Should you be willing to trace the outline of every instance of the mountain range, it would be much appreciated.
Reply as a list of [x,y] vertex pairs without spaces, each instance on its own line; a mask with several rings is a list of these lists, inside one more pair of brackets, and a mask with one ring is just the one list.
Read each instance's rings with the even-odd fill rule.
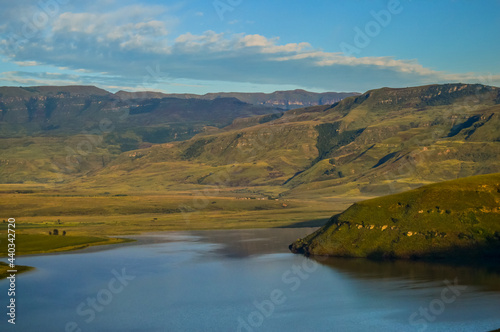
[[209,132],[229,125],[236,119],[261,115],[281,114],[285,109],[273,106],[304,105],[335,101],[356,93],[346,94],[330,93],[320,94],[303,91],[283,91],[272,94],[212,94],[203,96],[191,95],[172,95],[149,92],[128,93],[121,91],[115,94],[92,86],[41,86],[37,87],[0,87],[0,147],[2,151],[0,163],[0,182],[40,181],[45,182],[54,180],[54,169],[61,165],[67,165],[70,158],[76,160],[56,177],[71,178],[68,174],[81,174],[101,168],[122,152],[167,142],[185,140],[205,131]]
[[[214,187],[235,188],[250,187],[288,197],[298,197],[305,194],[322,197],[378,195],[403,191],[430,183],[474,175],[500,172],[500,95],[499,88],[477,84],[444,84],[398,89],[384,88],[349,97],[329,105],[314,106],[286,111],[247,103],[234,98],[216,98],[212,100],[150,97],[138,100],[133,93],[124,99],[93,87],[2,88],[1,142],[0,178],[3,183],[29,181],[46,183],[73,181],[98,188],[118,186],[123,190],[163,190],[167,188]],[[107,119],[110,123],[100,124],[101,119]]]
[[[128,131],[151,143],[159,143],[190,138],[207,126],[225,127],[237,118],[272,113],[280,113],[281,109],[249,104],[234,98],[218,98],[212,100],[177,98],[167,96],[150,98],[148,92],[133,94],[138,98],[121,98],[121,93],[113,94],[93,86],[67,86],[65,87],[28,87],[24,88],[6,87],[0,88],[0,131],[2,137],[43,136],[65,136],[88,132],[102,131],[100,127],[113,125],[113,132],[122,134]],[[108,125],[103,125],[100,121],[105,121]]]
[[92,175],[89,181],[110,185],[109,174],[118,174],[128,183],[141,183],[140,179],[148,178],[158,189],[170,186],[197,185],[232,187],[274,187],[280,194],[292,196],[306,192],[323,196],[348,195],[377,195],[411,189],[430,183],[474,175],[500,172],[500,101],[498,88],[480,85],[460,84],[448,84],[399,89],[386,88],[369,91],[359,96],[350,97],[332,105],[316,106],[279,113],[234,120],[232,124],[223,128],[214,128],[185,141],[153,146],[121,154],[105,168]]
[[156,92],[132,92],[120,91],[115,94],[122,99],[155,98],[170,98],[212,100],[220,98],[234,98],[250,104],[281,108],[287,110],[312,106],[333,104],[347,97],[359,95],[357,92],[336,92],[314,93],[299,89],[288,91],[277,91],[269,94],[263,93],[209,93],[204,95],[188,94],[167,94]]

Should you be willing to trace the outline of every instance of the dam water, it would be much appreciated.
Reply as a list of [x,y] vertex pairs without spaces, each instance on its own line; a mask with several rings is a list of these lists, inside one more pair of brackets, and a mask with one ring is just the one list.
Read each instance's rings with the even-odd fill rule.
[[[0,331],[299,331],[489,331],[500,328],[500,274],[498,268],[490,267],[451,266],[442,264],[407,261],[376,262],[362,259],[311,259],[290,253],[287,247],[292,241],[311,232],[308,228],[284,229],[171,232],[133,236],[139,241],[131,244],[61,254],[18,257],[17,264],[37,267],[35,271],[18,275],[16,282],[16,326],[7,323],[7,302],[2,306],[5,312],[0,322]],[[2,279],[0,286],[1,298],[7,298],[8,281]]]

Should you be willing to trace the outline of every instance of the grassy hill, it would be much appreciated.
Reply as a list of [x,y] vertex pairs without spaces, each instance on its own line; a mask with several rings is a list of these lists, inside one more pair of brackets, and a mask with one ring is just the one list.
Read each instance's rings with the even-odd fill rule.
[[214,100],[160,98],[121,99],[107,91],[90,86],[45,86],[40,87],[0,87],[0,183],[40,182],[45,183],[66,181],[85,174],[99,170],[123,152],[149,146],[155,144],[188,139],[205,130],[230,125],[234,119],[282,112],[278,109],[257,105],[252,105],[233,98],[221,98]]
[[[337,101],[352,94],[341,94],[333,93],[317,94],[304,91],[284,91],[273,94],[213,94],[205,97],[193,95],[170,95],[146,92],[134,93],[121,92],[114,94],[92,86],[42,86],[38,87],[0,87],[0,183],[50,183],[68,181],[100,170],[123,152],[149,147],[155,144],[186,140],[200,133],[211,133],[231,124],[245,127],[270,121],[282,115],[281,105],[269,101],[276,97],[284,103],[298,105]],[[249,102],[235,98],[239,97]]]
[[500,255],[500,173],[466,178],[428,185],[411,191],[377,198],[356,203],[342,213],[331,218],[327,225],[314,233],[293,243],[290,248],[293,252],[311,255],[323,255],[353,257],[444,258],[486,257]]
[[426,184],[480,174],[500,172],[500,121],[499,88],[480,85],[449,84],[400,89],[386,88],[367,92],[360,96],[349,97],[336,104],[303,108],[280,113],[234,120],[228,127],[210,129],[186,141],[153,146],[125,153],[91,177],[79,179],[79,184],[85,187],[98,183],[103,186],[114,186],[118,181],[120,188],[145,188],[158,190],[193,186],[244,187],[271,187],[279,195],[294,198],[349,196],[377,196],[416,188]]

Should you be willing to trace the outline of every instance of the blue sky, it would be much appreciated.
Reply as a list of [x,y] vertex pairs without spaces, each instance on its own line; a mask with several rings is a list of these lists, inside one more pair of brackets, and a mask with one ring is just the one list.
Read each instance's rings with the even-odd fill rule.
[[186,0],[182,1],[134,0],[79,1],[75,0],[1,0],[0,25],[0,85],[16,86],[81,84],[98,86],[111,91],[124,90],[153,90],[171,93],[203,93],[224,91],[263,92],[300,88],[312,91],[364,91],[385,86],[402,87],[435,83],[462,82],[500,86],[500,44],[497,36],[500,31],[500,0],[471,1],[467,0],[331,0],[327,1],[275,0]]

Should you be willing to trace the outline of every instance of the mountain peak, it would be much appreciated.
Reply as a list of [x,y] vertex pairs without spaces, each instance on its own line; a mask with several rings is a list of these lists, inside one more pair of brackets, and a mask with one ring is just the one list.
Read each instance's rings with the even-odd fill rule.
[[404,88],[392,88],[386,87],[367,91],[362,95],[346,98],[337,105],[338,109],[343,109],[347,111],[362,104],[374,110],[384,110],[399,109],[411,107],[421,108],[431,106],[449,105],[457,101],[461,98],[472,96],[479,101],[494,99],[499,95],[499,88],[480,84],[448,83],[450,84],[437,84]]

